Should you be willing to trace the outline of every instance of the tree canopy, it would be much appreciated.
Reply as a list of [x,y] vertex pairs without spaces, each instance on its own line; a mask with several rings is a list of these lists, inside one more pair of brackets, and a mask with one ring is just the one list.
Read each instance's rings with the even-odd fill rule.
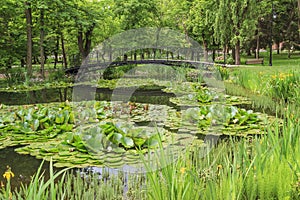
[[23,0],[1,0],[0,5],[0,68],[8,68],[15,66],[27,66],[28,77],[32,74],[32,64],[39,64],[41,68],[41,73],[43,77],[45,63],[53,62],[55,69],[61,61],[64,68],[80,64],[86,57],[94,46],[115,34],[127,30],[144,27],[167,27],[181,32],[191,37],[203,45],[206,58],[209,50],[220,49],[227,53],[232,49],[232,56],[236,64],[240,64],[240,52],[250,52],[261,47],[267,49],[270,42],[278,44],[284,42],[287,49],[299,48],[300,40],[300,0],[167,0],[155,0],[151,1],[143,0]]

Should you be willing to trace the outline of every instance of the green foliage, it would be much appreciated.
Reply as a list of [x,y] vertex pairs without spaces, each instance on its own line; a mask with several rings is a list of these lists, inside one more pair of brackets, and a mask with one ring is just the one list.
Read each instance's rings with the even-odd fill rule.
[[299,100],[300,91],[299,87],[300,81],[300,77],[298,73],[292,72],[293,73],[288,73],[286,74],[282,73],[275,75],[272,76],[269,84],[270,89],[270,93],[269,95],[274,98],[276,98],[282,100],[286,102],[291,102],[298,103],[300,99]]
[[49,74],[48,78],[47,78],[48,80],[46,81],[51,82],[67,81],[68,81],[68,78],[67,78],[65,73],[64,70],[54,70],[56,71],[51,71]]
[[7,69],[3,70],[3,71],[5,78],[6,83],[10,86],[15,85],[22,83],[24,83],[25,79],[26,79],[25,74],[25,69],[23,68],[10,68],[12,69]]
[[32,178],[31,182],[27,185],[22,185],[22,186],[19,191],[16,191],[16,192],[13,199],[17,198],[20,199],[48,199],[55,200],[57,195],[58,195],[58,189],[56,185],[55,187],[55,183],[56,179],[61,176],[60,182],[64,182],[65,172],[71,168],[66,168],[56,173],[53,172],[52,160],[51,162],[50,160],[50,178],[46,181],[43,172],[41,171],[43,163],[40,166],[37,172]]
[[217,77],[216,78],[220,80],[228,80],[230,76],[229,69],[228,69],[225,67],[220,66],[216,65],[216,69],[217,73],[216,72]]
[[259,115],[255,113],[251,110],[246,111],[245,109],[241,109],[234,106],[210,105],[212,106],[202,106],[196,109],[195,108],[189,109],[184,113],[185,120],[190,121],[194,121],[198,122],[198,127],[203,130],[207,129],[210,126],[215,127],[220,129],[224,131],[233,131],[243,130],[245,131],[251,129],[256,129],[263,128],[263,123],[259,125],[262,120]]
[[110,80],[115,79],[121,78],[128,72],[132,70],[137,66],[133,65],[124,65],[126,66],[112,67],[107,67],[103,73],[103,78],[106,79]]
[[153,25],[155,20],[157,16],[157,9],[158,9],[155,4],[156,3],[155,1],[139,0],[130,0],[125,2],[121,0],[117,0],[116,2],[115,0],[115,13],[121,18],[122,22],[122,29],[124,30],[128,30]]
[[[94,152],[105,151],[110,148],[111,150],[120,148],[127,149],[149,149],[157,147],[159,139],[165,137],[156,131],[144,128],[136,128],[131,125],[120,123],[103,122],[98,125],[86,128],[76,133],[72,134],[72,140],[68,136],[65,140],[67,144],[70,144],[80,150],[88,149]],[[81,138],[88,138],[82,140]]]

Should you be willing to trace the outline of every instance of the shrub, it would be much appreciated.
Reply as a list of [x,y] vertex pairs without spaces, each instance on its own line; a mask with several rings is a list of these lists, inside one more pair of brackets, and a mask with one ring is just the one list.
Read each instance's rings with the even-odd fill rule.
[[134,65],[123,65],[125,66],[113,67],[107,67],[103,73],[103,77],[104,79],[108,79],[108,80],[121,78],[124,74],[131,70],[136,66]]
[[6,81],[9,86],[24,82],[26,80],[25,69],[23,68],[21,68],[17,67],[19,68],[12,68],[6,69],[3,71],[5,78]]

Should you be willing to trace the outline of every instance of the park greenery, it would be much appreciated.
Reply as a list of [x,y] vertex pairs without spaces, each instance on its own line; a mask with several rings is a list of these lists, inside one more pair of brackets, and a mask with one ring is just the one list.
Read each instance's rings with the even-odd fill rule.
[[[150,199],[229,199],[300,199],[300,193],[300,0],[127,0],[1,0],[0,7],[0,150],[11,148],[21,156],[28,156],[41,161],[40,167],[26,181],[13,164],[8,163],[0,180],[0,199]],[[110,67],[91,73],[98,78],[76,82],[76,76],[65,70],[81,65],[97,45],[115,35],[130,30],[146,27],[168,28],[179,32],[201,44],[204,60],[214,60],[203,68],[191,68],[187,65],[173,66],[164,66],[153,64],[132,64]],[[264,64],[245,65],[246,60],[263,58]],[[210,86],[206,78],[211,76],[220,88]],[[124,92],[132,96],[124,99],[116,98]],[[1,155],[0,160],[4,156],[6,164],[11,158],[7,155]],[[84,99],[91,92],[94,99]],[[45,164],[49,169],[43,172]],[[168,52],[160,51],[161,55]],[[267,65],[272,60],[272,66]],[[84,96],[81,100],[80,93]]]
[[249,55],[254,53],[258,58],[260,49],[267,49],[271,41],[278,46],[284,41],[284,48],[289,51],[299,48],[299,27],[300,3],[295,0],[262,0],[258,1],[234,0],[205,0],[181,1],[177,0],[167,1],[160,1],[132,0],[128,1],[116,0],[91,1],[65,0],[46,1],[26,0],[19,1],[11,0],[1,1],[0,10],[1,19],[0,23],[1,49],[0,68],[7,69],[13,66],[26,67],[27,77],[33,76],[34,65],[39,65],[39,71],[40,77],[45,78],[45,66],[50,66],[56,68],[65,68],[80,65],[81,61],[86,58],[93,48],[104,40],[115,34],[128,30],[144,27],[167,27],[179,31],[200,43],[206,53],[210,50],[222,50],[226,55],[231,49],[233,54],[224,57],[230,62],[241,65],[241,53],[245,52]]

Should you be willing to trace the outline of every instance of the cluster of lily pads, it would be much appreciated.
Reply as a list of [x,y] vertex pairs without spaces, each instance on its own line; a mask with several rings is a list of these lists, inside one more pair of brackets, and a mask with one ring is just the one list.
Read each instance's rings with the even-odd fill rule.
[[[225,135],[235,135],[244,136],[256,134],[262,134],[267,124],[279,119],[260,113],[256,113],[251,110],[247,110],[232,106],[220,105],[216,104],[214,105],[210,105],[186,109],[183,115],[186,129],[189,129],[193,132],[197,134],[206,134],[215,133]],[[193,126],[197,123],[197,127]]]
[[[236,104],[250,104],[247,99],[240,97],[234,97],[221,94],[213,89],[204,87],[201,83],[184,82],[178,84],[163,80],[159,81],[151,79],[136,79],[124,80],[101,80],[96,83],[96,87],[108,87],[112,89],[119,87],[159,88],[166,92],[176,93],[177,97],[171,98],[171,102],[177,105],[177,109],[166,105],[146,104],[131,102],[86,101],[15,106],[0,106],[0,140],[1,148],[20,145],[16,151],[22,154],[28,154],[48,160],[52,157],[56,166],[107,166],[114,167],[141,162],[141,154],[149,154],[161,144],[166,148],[171,146],[175,148],[182,148],[186,145],[195,144],[195,139],[201,135],[216,133],[226,135],[237,135],[246,136],[250,134],[261,134],[266,124],[276,120],[276,118],[263,114],[235,107]],[[203,140],[197,140],[199,144],[203,145]]]
[[159,143],[167,141],[171,143],[173,135],[172,133],[160,127],[137,126],[133,123],[139,121],[138,116],[140,112],[146,113],[150,110],[155,110],[154,106],[145,104],[134,104],[134,106],[121,102],[113,103],[102,101],[103,102],[89,101],[91,102],[69,103],[70,102],[19,106],[1,106],[0,128],[1,136],[0,140],[1,148],[11,146],[26,145],[16,149],[16,151],[22,154],[29,154],[41,158],[50,159],[52,156],[56,166],[69,166],[70,164],[78,166],[83,164],[90,165],[106,165],[115,166],[114,159],[109,159],[110,155],[115,158],[120,157],[122,161],[117,164],[127,163],[140,162],[139,152],[145,153],[157,147]]
[[213,104],[220,103],[228,105],[232,105],[251,104],[251,103],[248,99],[244,97],[232,96],[224,94],[213,89],[212,88],[208,89],[207,87],[202,87],[202,85],[199,89],[194,87],[194,91],[189,93],[189,94],[179,96],[170,98],[170,101],[178,106],[185,107],[192,107],[204,105],[209,105]]

